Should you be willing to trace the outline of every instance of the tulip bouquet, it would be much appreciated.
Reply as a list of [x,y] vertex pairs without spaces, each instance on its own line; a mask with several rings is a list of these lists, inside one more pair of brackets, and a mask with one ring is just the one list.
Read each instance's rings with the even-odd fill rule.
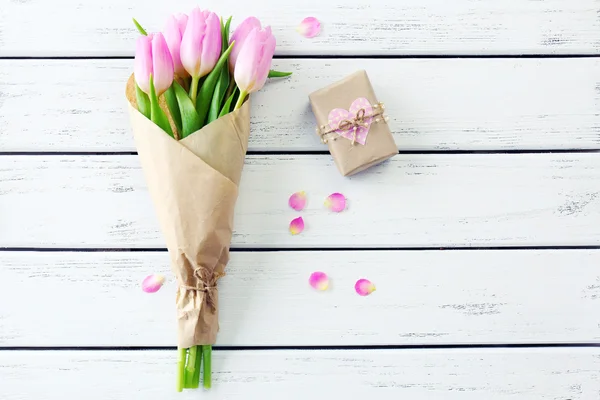
[[170,17],[163,32],[149,34],[134,20],[141,36],[137,39],[134,72],[127,84],[127,94],[134,137],[139,157],[170,256],[172,269],[178,281],[176,298],[178,329],[178,363],[177,390],[199,387],[201,368],[204,388],[211,386],[211,352],[218,329],[218,299],[217,280],[222,277],[229,258],[234,209],[250,131],[249,101],[248,96],[262,88],[268,77],[281,77],[291,74],[270,70],[276,42],[269,27],[263,28],[258,19],[252,17],[245,19],[229,37],[231,17],[225,21],[212,12],[195,8],[189,15],[175,15]]

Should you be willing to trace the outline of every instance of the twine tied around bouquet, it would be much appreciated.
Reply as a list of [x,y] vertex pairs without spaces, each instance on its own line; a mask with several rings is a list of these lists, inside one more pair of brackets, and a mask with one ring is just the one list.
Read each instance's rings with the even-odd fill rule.
[[224,276],[226,273],[213,273],[210,279],[206,270],[202,268],[197,268],[194,270],[194,274],[198,279],[198,286],[180,285],[180,287],[188,290],[192,290],[201,292],[205,293],[205,297],[208,307],[214,312],[216,309],[216,302],[214,296],[215,292],[217,289],[217,280]]
[[[327,144],[329,139],[328,135],[338,132],[345,132],[352,131],[352,145],[356,145],[356,137],[357,131],[360,127],[369,128],[372,122],[367,119],[374,118],[375,123],[386,122],[389,120],[389,116],[384,115],[385,105],[381,102],[372,105],[372,113],[368,114],[364,108],[358,109],[354,118],[350,118],[340,121],[336,128],[330,125],[323,125],[315,129],[320,138],[322,143]],[[334,141],[338,139],[339,134],[333,137]],[[380,116],[383,118],[375,118]]]

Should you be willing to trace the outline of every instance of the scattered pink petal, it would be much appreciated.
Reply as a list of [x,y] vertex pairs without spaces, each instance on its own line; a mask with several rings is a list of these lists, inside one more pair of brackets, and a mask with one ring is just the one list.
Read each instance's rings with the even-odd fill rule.
[[290,196],[289,201],[288,203],[291,208],[297,211],[299,211],[303,210],[306,204],[307,198],[306,199],[306,194],[304,191],[300,191]]
[[154,293],[158,291],[162,286],[165,280],[164,276],[162,275],[158,275],[154,274],[156,275],[150,275],[145,278],[142,283],[142,290],[147,293]]
[[339,212],[343,211],[346,207],[346,199],[344,195],[340,193],[334,193],[329,196],[326,199],[324,203],[325,207],[329,208],[330,210],[335,212]]
[[304,229],[304,222],[302,217],[299,217],[292,220],[289,227],[289,230],[292,235],[296,235],[301,233]]
[[374,291],[376,290],[375,286],[373,283],[366,279],[359,279],[356,283],[355,285],[355,289],[357,293],[361,296],[366,296],[370,294]]
[[313,272],[310,276],[309,280],[309,284],[314,288],[318,290],[323,291],[327,289],[329,284],[328,276],[323,272]]
[[308,17],[303,19],[299,26],[298,25],[297,31],[302,35],[307,38],[312,38],[318,35],[320,32],[321,25],[318,19],[314,17]]

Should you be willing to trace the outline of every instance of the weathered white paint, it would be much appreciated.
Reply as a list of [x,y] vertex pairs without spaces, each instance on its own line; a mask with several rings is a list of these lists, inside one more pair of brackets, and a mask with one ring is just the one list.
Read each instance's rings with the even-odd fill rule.
[[[217,344],[224,346],[329,345],[399,345],[600,342],[600,250],[536,251],[438,251],[259,252],[234,252],[225,277],[220,282],[220,331]],[[175,282],[170,272],[167,252],[85,252],[63,253],[0,252],[0,346],[173,346],[176,342],[174,299]],[[169,279],[160,291],[151,295],[141,292],[141,279],[152,273],[162,273]],[[325,292],[314,291],[308,284],[308,276],[319,269],[330,276],[330,289]],[[363,276],[375,283],[377,290],[368,297],[359,297],[354,290],[354,283]]]
[[[596,342],[600,341],[598,250],[526,251],[233,252],[228,276],[221,281],[221,345],[317,345]],[[537,154],[533,155],[404,155],[353,179],[339,178],[328,156],[249,156],[238,209],[234,245],[242,247],[285,247],[479,246],[599,244],[598,154]],[[87,398],[92,400],[209,398],[220,399],[284,398],[469,399],[597,399],[600,394],[600,350],[593,348],[542,349],[214,351],[214,390],[178,394],[173,391],[175,360],[174,351],[0,351],[0,398],[10,400]],[[296,72],[292,78],[272,83],[253,99],[251,150],[301,151],[322,149],[312,131],[313,123],[306,94],[362,67],[368,70],[380,99],[386,102],[400,150],[597,149],[600,143],[598,59],[539,59],[323,60],[276,60],[275,68]],[[201,6],[243,17],[253,13],[274,27],[281,55],[597,54],[600,50],[600,0],[407,1],[313,0],[287,4],[277,1],[208,0]],[[145,274],[169,271],[165,252],[0,252],[0,346],[149,346],[174,344],[173,281],[153,296],[142,293],[138,286]],[[0,246],[63,247],[163,247],[136,156],[1,157],[0,165]],[[0,151],[133,151],[122,86],[131,70],[132,60],[4,60],[0,62]],[[171,3],[127,0],[0,0],[0,56],[132,56],[136,33],[129,20],[134,15],[150,29],[158,29],[173,7]],[[305,234],[293,238],[286,234],[287,222],[296,215],[285,206],[288,194],[305,189],[310,197]],[[334,190],[348,194],[351,208],[341,215],[328,214],[321,206],[322,198]],[[313,40],[302,39],[293,29],[308,14],[323,21],[323,35]],[[305,279],[316,268],[331,274],[331,291],[313,294]],[[368,298],[359,298],[351,288],[358,277],[369,277],[379,289]],[[188,10],[196,1],[178,2],[179,11]]]
[[[400,150],[467,150],[600,148],[600,60],[593,58],[573,59],[419,59],[379,60],[357,59],[275,60],[277,69],[294,71],[293,77],[271,82],[253,97],[251,151],[285,151],[326,150],[314,133],[315,121],[308,102],[308,94],[362,68],[369,73],[379,99],[385,102],[397,144]],[[124,96],[124,83],[132,72],[133,60],[2,60],[0,64],[0,150],[5,151],[135,151]]]
[[[231,0],[206,0],[200,5],[225,16],[235,14],[234,26],[249,15],[257,15],[265,24],[272,25],[277,38],[279,54],[367,54],[572,54],[576,53],[595,54],[600,48],[598,37],[600,26],[597,15],[600,4],[597,0],[514,0],[492,1],[470,0],[406,0],[402,1],[386,0],[367,2],[360,0],[305,0],[301,2],[284,2],[276,0],[247,1]],[[169,2],[149,2],[140,0],[107,0],[96,2],[81,0],[0,0],[0,56],[103,56],[132,55],[137,34],[130,17],[135,17],[150,30],[162,29],[168,15],[174,12],[187,12],[199,4],[192,0],[178,1],[176,6]],[[318,17],[322,22],[322,34],[313,40],[305,39],[295,31],[302,18],[311,15]]]
[[[600,153],[543,154],[399,154],[390,161],[350,178],[340,176],[329,155],[248,155],[236,209],[233,247],[264,248],[314,247],[499,246],[551,245],[600,245],[600,188]],[[0,245],[23,247],[164,247],[137,155],[94,156],[58,156],[5,156],[0,158]],[[348,196],[348,209],[341,213],[330,213],[323,205],[324,198],[336,190]],[[307,208],[298,214],[288,206],[288,196],[299,190],[307,191],[309,199]],[[293,236],[288,233],[288,223],[300,214],[305,219],[306,229],[301,235]]]
[[240,399],[286,399],[297,400],[329,398],[395,400],[402,398],[420,400],[440,399],[495,400],[511,399],[528,400],[553,399],[589,400],[598,398],[600,391],[600,348],[574,348],[568,349],[375,350],[298,351],[213,351],[213,387],[209,392],[202,389],[177,393],[175,389],[176,351],[116,351],[0,352],[0,393],[5,400],[62,400],[82,397],[92,400]]

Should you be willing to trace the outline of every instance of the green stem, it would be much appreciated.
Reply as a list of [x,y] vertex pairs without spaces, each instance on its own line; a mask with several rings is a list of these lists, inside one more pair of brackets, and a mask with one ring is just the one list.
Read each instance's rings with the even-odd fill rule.
[[190,90],[190,98],[195,107],[196,104],[196,100],[198,91],[199,81],[199,77],[192,77],[192,80]]
[[177,387],[177,391],[181,393],[185,385],[185,371],[186,357],[187,349],[183,348],[179,348],[181,349],[178,349],[178,364]]
[[196,346],[197,348],[197,353],[195,365],[194,375],[192,379],[192,384],[189,386],[192,388],[198,388],[199,386],[200,375],[202,362],[203,357],[202,346]]
[[247,92],[243,91],[241,91],[237,102],[235,106],[234,110],[238,109],[242,106],[245,99],[248,94]]
[[189,356],[187,360],[186,366],[185,377],[185,384],[186,388],[194,388],[194,379],[196,363],[197,352],[198,346],[192,346],[189,350]]
[[205,389],[211,389],[211,360],[212,346],[208,345],[203,345],[202,347],[203,365],[204,363],[203,374],[203,385]]

